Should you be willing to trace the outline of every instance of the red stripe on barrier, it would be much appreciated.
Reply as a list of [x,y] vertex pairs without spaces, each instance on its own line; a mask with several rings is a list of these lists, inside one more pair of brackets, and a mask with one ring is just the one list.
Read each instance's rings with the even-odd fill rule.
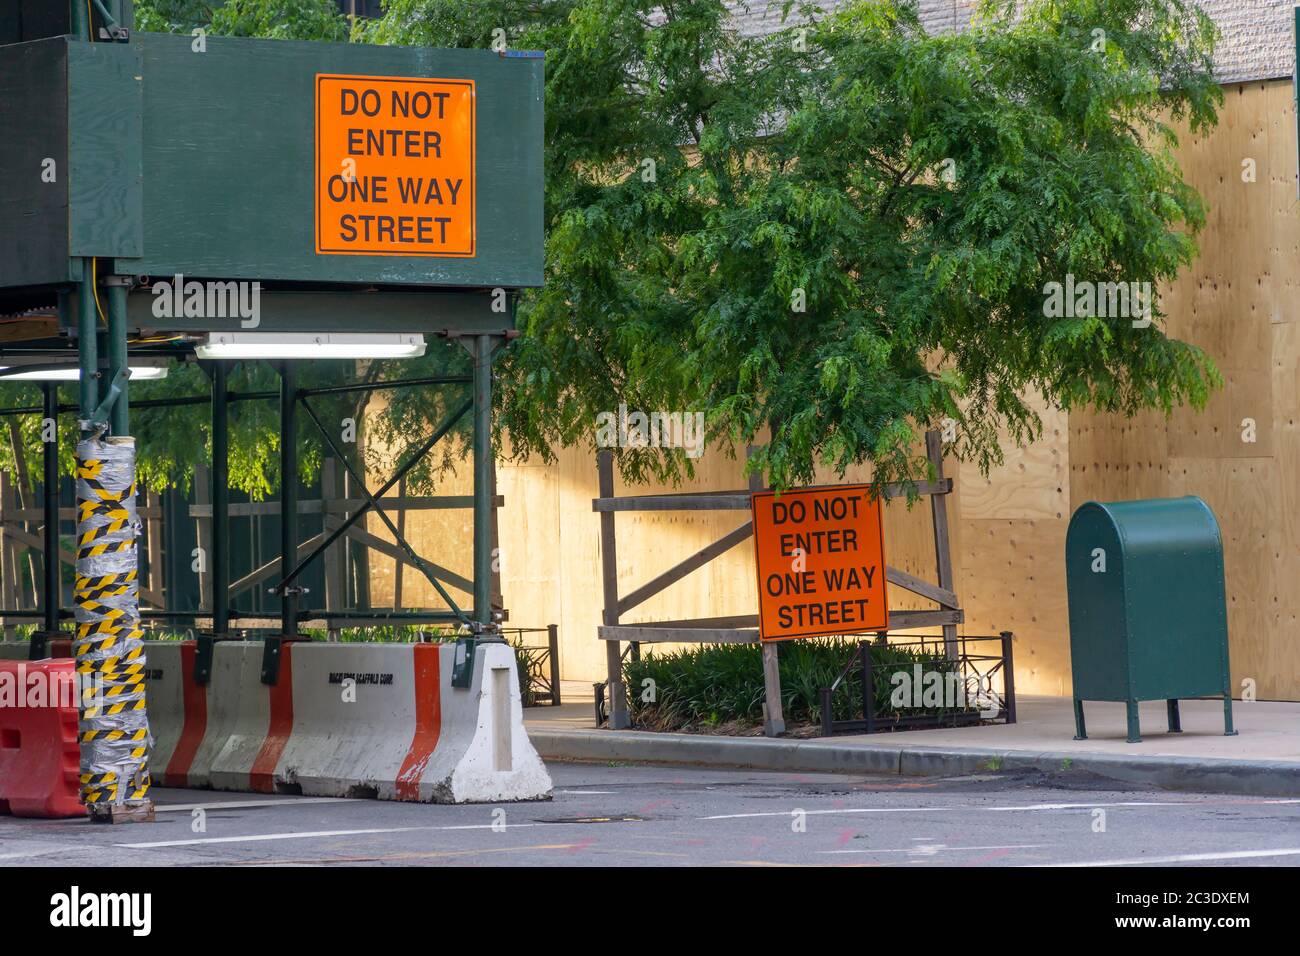
[[418,644],[413,646],[414,656],[416,730],[410,747],[397,776],[395,792],[398,800],[419,801],[419,786],[428,763],[437,746],[440,734],[441,711],[440,704],[440,650],[436,644]]
[[291,655],[292,643],[283,642],[281,648],[278,682],[269,688],[270,711],[267,735],[250,771],[250,790],[256,792],[273,793],[275,769],[291,735],[293,724],[293,696]]
[[187,787],[189,770],[206,733],[207,709],[206,688],[193,679],[196,650],[196,642],[184,642],[181,646],[181,680],[183,699],[183,717],[182,730],[170,760],[163,774],[163,785],[169,787]]

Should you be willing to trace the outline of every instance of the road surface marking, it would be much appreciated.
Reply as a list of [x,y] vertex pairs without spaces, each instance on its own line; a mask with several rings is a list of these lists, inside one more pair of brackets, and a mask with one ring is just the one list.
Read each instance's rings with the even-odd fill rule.
[[[870,854],[903,853],[914,855],[933,855],[928,853],[923,854],[919,848],[902,848],[900,849],[850,849],[817,851],[822,854]],[[936,845],[936,850],[953,851],[999,850],[1034,848],[1045,848],[1052,845],[1046,844],[1028,844],[1026,845],[970,846],[958,846]]]
[[[817,810],[797,810],[809,816],[817,815],[863,813],[896,813],[942,811],[967,808],[931,807],[875,807],[871,808],[844,808]],[[700,820],[716,820],[773,817],[790,817],[795,810],[782,811],[760,812],[715,815],[698,818]]]
[[361,802],[361,798],[309,797],[295,797],[291,798],[254,801],[233,801],[206,803],[155,805],[155,812],[187,812],[195,809],[212,810],[238,809],[294,805],[343,803],[348,802]]
[[[800,811],[809,816],[818,815],[856,813],[943,812],[963,811],[1010,812],[1031,812],[1070,809],[1085,809],[1135,807],[1193,807],[1215,805],[1200,801],[1134,801],[1106,802],[1097,801],[1082,803],[1049,803],[987,807],[976,807],[961,805],[918,807],[883,807],[812,809]],[[702,820],[712,820],[775,817],[789,817],[793,811],[768,811],[747,813],[716,815],[698,818]],[[1287,803],[1300,803],[1300,799],[1284,799],[1286,800],[1248,801],[1247,805]]]
[[1069,803],[1048,803],[1018,806],[983,808],[992,811],[1013,811],[1017,810],[1042,811],[1069,809],[1093,809],[1099,807],[1154,807],[1177,806],[1191,806],[1200,805],[1202,801],[1118,801],[1106,803],[1091,802]]
[[490,829],[504,830],[541,826],[535,823],[519,824],[504,824],[492,824],[449,826],[421,826],[275,833],[224,837],[213,837],[182,840],[113,844],[119,848],[147,849],[227,843],[254,842],[363,835],[385,834],[407,832],[455,830]]
[[222,837],[213,837],[179,840],[114,844],[119,848],[149,849],[224,843],[233,843],[315,838],[329,838],[343,836],[384,834],[408,832],[483,830],[501,831],[542,826],[584,825],[579,821],[548,821],[529,823],[496,823],[464,825],[440,825],[297,832],[289,832]]
[[[983,808],[994,811],[1015,810],[1092,809],[1099,807],[1153,807],[1176,806],[1216,806],[1220,803],[1216,801],[1198,801],[1185,800],[1181,801],[1127,801],[1108,803],[1065,803],[1039,804],[1016,807],[997,807]],[[1245,800],[1243,805],[1280,804],[1293,804],[1300,803],[1300,799]],[[1238,800],[1231,803],[1237,804]]]

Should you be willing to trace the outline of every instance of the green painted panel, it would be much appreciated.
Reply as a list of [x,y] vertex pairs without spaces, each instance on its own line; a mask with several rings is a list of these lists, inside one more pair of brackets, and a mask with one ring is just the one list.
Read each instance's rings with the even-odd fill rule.
[[[68,239],[69,187],[67,115],[67,40],[57,38],[0,47],[0,202],[0,287],[35,286],[69,281]],[[54,182],[43,181],[46,160],[53,160]]]
[[[502,313],[494,310],[495,299],[489,292],[423,291],[310,291],[298,292],[262,290],[258,296],[257,332],[282,332],[287,331],[354,332],[358,331],[435,333],[450,329],[460,333],[500,333],[514,328],[513,307]],[[168,315],[158,313],[178,311],[147,290],[132,291],[127,302],[128,323],[131,328],[171,332],[235,331],[246,327],[233,308],[227,317]]]
[[[118,271],[163,276],[175,274],[217,278],[456,286],[534,287],[542,282],[542,102],[543,64],[540,59],[504,57],[491,52],[208,37],[205,52],[195,52],[191,38],[136,33],[131,43],[143,52],[144,100],[144,253],[139,259],[118,263]],[[475,86],[475,255],[464,258],[392,255],[322,255],[315,252],[316,77],[320,74],[472,80]]]
[[142,93],[140,51],[138,46],[119,43],[71,43],[68,48],[70,169],[70,254],[76,256],[125,257],[142,255],[143,248],[141,225],[142,187],[141,121]]
[[[447,290],[395,291],[290,291],[262,290],[259,295],[257,332],[319,331],[324,332],[353,332],[360,331],[476,334],[509,332],[515,328],[513,302],[506,301],[507,312],[496,311],[497,299],[488,292],[462,292]],[[247,328],[234,309],[227,317],[186,317],[183,313],[170,315],[159,313],[177,311],[149,290],[142,288],[132,291],[127,300],[128,328],[150,332],[186,332],[233,331]],[[70,308],[62,315],[61,322],[78,315],[77,292],[69,293]]]

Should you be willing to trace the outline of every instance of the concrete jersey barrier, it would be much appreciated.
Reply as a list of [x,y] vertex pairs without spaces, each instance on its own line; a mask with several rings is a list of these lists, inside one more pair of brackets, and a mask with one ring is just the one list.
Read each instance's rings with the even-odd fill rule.
[[152,762],[166,785],[245,791],[451,803],[549,799],[550,777],[525,732],[515,655],[507,645],[480,645],[470,688],[450,687],[456,647],[450,644],[366,644],[292,643],[284,646],[279,681],[274,687],[261,683],[261,642],[219,642],[214,649],[212,676],[206,688],[192,682],[194,646],[191,642],[149,642],[148,702],[156,742]]

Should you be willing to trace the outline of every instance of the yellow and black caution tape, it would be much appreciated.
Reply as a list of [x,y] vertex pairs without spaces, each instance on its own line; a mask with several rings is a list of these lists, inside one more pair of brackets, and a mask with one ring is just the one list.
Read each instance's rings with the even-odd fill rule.
[[133,441],[117,437],[104,440],[96,438],[82,441],[77,448],[77,543],[74,597],[77,626],[73,647],[81,686],[80,735],[82,796],[88,806],[146,802],[150,785],[148,759],[152,741],[146,707],[146,659],[138,603],[139,589]]

